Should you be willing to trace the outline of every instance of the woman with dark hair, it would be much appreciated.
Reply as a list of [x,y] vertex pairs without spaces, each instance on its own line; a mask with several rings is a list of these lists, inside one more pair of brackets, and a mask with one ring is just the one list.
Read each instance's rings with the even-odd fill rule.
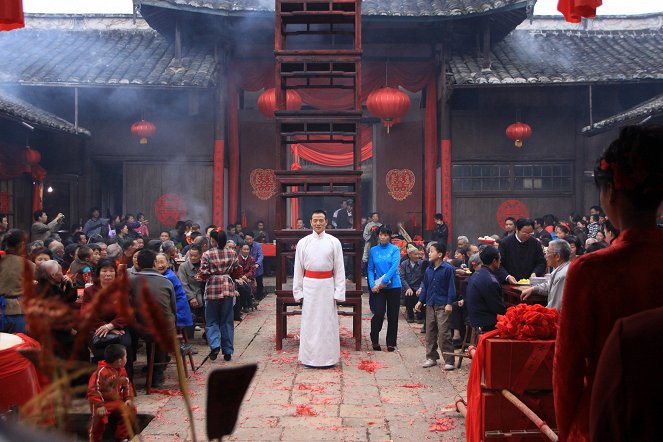
[[[117,275],[116,263],[113,259],[105,258],[99,261],[93,273],[93,285],[88,287],[84,290],[81,311],[82,316],[92,315],[94,330],[89,337],[89,345],[94,357],[94,362],[103,360],[105,348],[111,344],[120,344],[126,347],[128,355],[133,355],[131,335],[127,329],[127,318],[120,317],[117,306],[113,303],[106,302],[98,303],[95,311],[91,308],[96,297],[113,283]],[[125,366],[129,379],[133,379],[133,360],[129,357]]]
[[215,361],[221,350],[225,360],[229,362],[234,351],[234,315],[233,308],[236,291],[232,273],[237,261],[237,256],[235,251],[225,248],[227,237],[223,228],[210,231],[210,248],[202,255],[200,270],[196,278],[207,281],[204,293],[205,307],[206,337],[211,350],[209,358]]
[[10,229],[2,239],[1,250],[5,253],[0,253],[0,304],[1,312],[0,332],[11,333],[25,333],[25,322],[22,307],[19,299],[23,292],[22,282],[24,266],[28,265],[33,274],[36,266],[24,257],[27,238],[27,234],[19,229]]
[[577,257],[583,254],[584,252],[581,241],[574,235],[569,234],[563,239],[569,243],[571,249],[571,253],[569,261],[573,261]]
[[368,282],[373,298],[373,316],[371,320],[371,330],[370,335],[374,351],[382,351],[379,342],[379,336],[384,320],[385,312],[388,320],[386,342],[388,351],[392,352],[396,350],[397,340],[398,319],[400,308],[400,300],[401,282],[399,274],[400,254],[400,249],[390,242],[392,233],[390,227],[380,226],[378,232],[378,244],[370,249],[368,261]]
[[619,236],[620,230],[614,226],[614,225],[608,218],[605,222],[603,227],[604,229],[605,242],[609,245]]
[[30,261],[34,262],[37,267],[43,262],[54,259],[52,252],[48,249],[44,247],[39,247],[32,250],[29,255]]
[[[623,231],[610,247],[578,257],[568,270],[562,305],[562,311],[555,349],[553,374],[554,400],[560,440],[580,440],[589,438],[590,422],[589,418],[590,402],[598,359],[608,335],[618,319],[646,310],[663,306],[661,268],[663,261],[663,231],[656,226],[657,211],[663,198],[663,126],[629,126],[622,129],[619,136],[600,157],[594,172],[595,180],[599,188],[601,206],[613,224]],[[631,427],[626,423],[620,424],[619,420],[603,419],[599,425],[615,428],[610,435],[615,440],[622,440]],[[635,277],[626,277],[623,269],[631,269],[636,273]],[[656,413],[644,407],[637,412]],[[619,376],[615,376],[614,382],[618,382]],[[658,382],[653,376],[651,382]]]

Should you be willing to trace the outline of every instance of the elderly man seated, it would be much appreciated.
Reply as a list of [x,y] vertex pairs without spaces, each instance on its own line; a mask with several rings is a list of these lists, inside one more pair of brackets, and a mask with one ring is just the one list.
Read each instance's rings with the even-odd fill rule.
[[495,274],[500,267],[501,261],[500,254],[497,248],[493,246],[487,246],[481,251],[479,255],[483,265],[472,275],[468,278],[465,296],[465,307],[467,308],[469,319],[471,326],[480,328],[482,332],[493,330],[496,324],[498,314],[504,314],[506,310],[502,295],[502,289]]
[[563,297],[563,292],[567,271],[569,267],[571,251],[570,244],[561,238],[550,242],[546,254],[546,261],[548,266],[554,269],[548,282],[527,289],[521,294],[521,299],[525,300],[533,294],[546,295],[548,298],[547,308],[554,308],[560,311]]

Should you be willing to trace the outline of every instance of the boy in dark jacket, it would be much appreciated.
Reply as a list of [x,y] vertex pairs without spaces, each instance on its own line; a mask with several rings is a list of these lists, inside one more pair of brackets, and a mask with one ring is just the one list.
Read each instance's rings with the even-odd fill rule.
[[[446,246],[439,242],[431,245],[429,249],[429,258],[430,264],[425,272],[418,301],[415,307],[415,311],[419,312],[424,304],[426,305],[426,360],[423,365],[424,368],[435,366],[439,358],[438,347],[444,353],[453,353],[450,317],[452,310],[452,304],[456,301],[455,278],[455,270],[451,265],[443,261],[446,251]],[[454,370],[454,356],[444,356],[445,363],[444,370]]]
[[111,418],[116,421],[115,436],[116,440],[127,440],[129,436],[123,413],[134,413],[132,388],[124,367],[127,360],[127,353],[124,346],[117,344],[112,344],[105,348],[104,354],[105,360],[99,362],[98,367],[89,379],[87,397],[90,404],[92,419],[89,435],[89,440],[94,442],[102,440],[106,426]]

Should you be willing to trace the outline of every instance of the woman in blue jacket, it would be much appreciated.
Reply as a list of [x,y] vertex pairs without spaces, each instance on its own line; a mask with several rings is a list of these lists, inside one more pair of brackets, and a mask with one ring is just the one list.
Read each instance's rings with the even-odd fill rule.
[[[180,328],[193,327],[193,321],[189,303],[187,299],[186,293],[177,275],[170,269],[169,264],[170,264],[168,256],[163,253],[158,253],[156,260],[156,269],[173,284],[176,300],[176,327]],[[190,336],[189,330],[187,330],[188,335]]]
[[390,242],[392,233],[391,229],[385,226],[380,226],[378,233],[378,244],[370,249],[368,264],[368,281],[373,299],[372,308],[374,314],[371,320],[371,330],[370,334],[373,350],[382,351],[379,342],[379,334],[382,328],[386,311],[388,324],[386,340],[387,350],[391,352],[396,350],[399,309],[400,311],[400,299],[401,283],[398,270],[400,262],[400,251],[398,247]]

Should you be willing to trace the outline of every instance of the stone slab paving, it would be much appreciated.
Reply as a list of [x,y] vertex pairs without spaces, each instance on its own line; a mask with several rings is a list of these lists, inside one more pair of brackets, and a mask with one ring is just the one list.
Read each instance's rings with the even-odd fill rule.
[[[446,373],[438,366],[427,369],[421,367],[425,354],[420,325],[407,323],[402,312],[399,322],[398,350],[392,353],[372,351],[369,344],[370,312],[364,299],[363,349],[356,353],[351,336],[351,318],[341,318],[341,363],[335,368],[322,370],[305,368],[297,362],[299,317],[291,317],[289,321],[289,338],[284,341],[283,351],[275,351],[275,299],[272,293],[261,304],[259,310],[250,313],[235,328],[235,352],[232,362],[208,361],[190,377],[191,396],[197,440],[206,441],[205,417],[206,381],[209,371],[222,366],[257,362],[259,369],[245,397],[235,432],[224,440],[245,441],[349,440],[353,441],[426,440],[465,440],[464,420],[453,408],[454,398],[459,394],[465,397],[466,382],[469,371],[469,362],[464,362],[461,370]],[[137,400],[138,411],[156,416],[141,434],[144,441],[188,441],[192,439],[189,423],[182,397],[163,394],[145,395],[140,389]],[[166,375],[165,393],[177,394],[175,368],[169,365]],[[199,352],[194,358],[198,365],[208,352],[197,332],[194,343]],[[452,428],[444,431],[433,431],[438,419]],[[145,380],[139,376],[136,381],[139,390]],[[384,345],[385,323],[380,339]]]

